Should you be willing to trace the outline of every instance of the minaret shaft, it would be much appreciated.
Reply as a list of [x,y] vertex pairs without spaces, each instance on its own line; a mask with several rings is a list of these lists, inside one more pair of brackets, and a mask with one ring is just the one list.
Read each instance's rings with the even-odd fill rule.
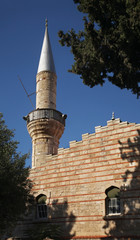
[[47,108],[56,109],[56,82],[57,78],[55,73],[47,71],[41,71],[43,72],[38,73],[36,79],[36,109],[42,109]]

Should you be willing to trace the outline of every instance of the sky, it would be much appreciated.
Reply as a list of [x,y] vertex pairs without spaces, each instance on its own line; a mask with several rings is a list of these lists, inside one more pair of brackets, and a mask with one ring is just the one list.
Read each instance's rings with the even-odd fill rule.
[[[33,108],[22,87],[18,79],[20,77],[29,95],[36,91],[36,76],[45,29],[45,19],[48,18],[48,27],[49,33],[57,75],[57,110],[62,112],[63,114],[67,114],[66,125],[64,133],[60,140],[60,147],[69,148],[69,142],[74,140],[78,141],[82,141],[82,134],[95,132],[95,127],[100,125],[105,126],[112,117],[112,112],[115,112],[115,118],[119,118],[123,121],[140,123],[140,101],[129,90],[122,90],[108,82],[103,87],[97,86],[91,89],[83,84],[79,76],[68,72],[73,62],[73,56],[69,48],[60,46],[59,42],[58,31],[63,29],[64,33],[73,28],[77,31],[83,29],[83,14],[77,11],[77,7],[72,0],[0,0],[0,112],[2,112],[6,123],[9,129],[15,129],[15,140],[19,141],[18,150],[22,154],[30,152],[30,157],[26,162],[26,166],[31,166],[31,161],[32,143],[26,127],[26,123],[22,118],[34,109]],[[35,93],[31,98],[35,107]]]

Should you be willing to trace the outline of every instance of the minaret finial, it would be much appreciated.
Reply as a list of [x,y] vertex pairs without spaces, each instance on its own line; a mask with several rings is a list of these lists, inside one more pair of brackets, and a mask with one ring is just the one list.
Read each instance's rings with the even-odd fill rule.
[[115,120],[115,114],[116,113],[112,112],[112,120]]
[[48,21],[46,17],[46,22],[45,25],[47,29],[48,26]]

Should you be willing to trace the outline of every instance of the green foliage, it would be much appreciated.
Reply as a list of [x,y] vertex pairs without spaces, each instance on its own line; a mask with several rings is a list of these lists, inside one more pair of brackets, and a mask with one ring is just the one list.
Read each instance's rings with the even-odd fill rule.
[[61,45],[71,47],[71,51],[74,56],[74,63],[70,71],[81,76],[83,83],[91,87],[93,87],[98,84],[103,85],[106,79],[122,89],[125,88],[130,90],[139,97],[140,93],[140,89],[139,85],[140,79],[140,0],[114,0],[116,1],[108,0],[106,1],[102,0],[74,0],[74,4],[78,4],[77,9],[85,14],[84,21],[84,30],[77,33],[72,29],[65,34],[61,31],[58,33]]
[[0,114],[0,236],[6,233],[13,228],[14,225],[21,215],[25,213],[29,208],[32,202],[33,198],[30,193],[31,187],[31,183],[28,178],[29,174],[29,168],[25,168],[25,161],[28,156],[27,154],[21,155],[17,153],[17,146],[18,142],[14,140],[14,132],[8,129],[4,122],[2,114]]
[[28,235],[30,240],[42,240],[49,239],[56,240],[60,240],[62,239],[61,234],[62,232],[60,226],[59,226],[55,224],[51,224],[43,223],[45,224],[40,223],[42,224],[38,224],[32,228],[33,229],[28,230]]

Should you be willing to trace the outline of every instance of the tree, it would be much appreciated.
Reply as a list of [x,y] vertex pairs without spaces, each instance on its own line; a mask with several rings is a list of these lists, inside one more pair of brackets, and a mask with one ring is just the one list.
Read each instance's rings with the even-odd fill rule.
[[0,239],[3,234],[7,234],[14,226],[16,222],[22,214],[26,214],[25,213],[31,204],[33,199],[30,193],[31,187],[31,183],[28,178],[29,174],[29,168],[25,168],[25,161],[27,157],[27,154],[23,155],[17,153],[17,148],[18,142],[14,140],[14,132],[8,129],[3,118],[2,114],[0,114]]
[[76,221],[76,216],[72,213],[74,212],[68,212],[68,209],[69,207],[67,199],[66,198],[63,202],[59,202],[59,201],[60,200],[56,199],[49,204],[47,206],[48,217],[47,217],[46,221],[36,221],[36,223],[32,225],[29,225],[29,229],[27,229],[27,236],[28,236],[30,240],[54,240],[71,239],[75,236],[75,232],[72,233],[72,229]]
[[62,239],[61,234],[61,230],[60,226],[56,225],[51,225],[44,223],[43,224],[41,223],[39,224],[38,222],[38,224],[34,226],[30,229],[27,231],[27,235],[28,235],[30,240],[58,240]]
[[91,87],[93,87],[98,84],[103,85],[106,79],[122,89],[125,88],[130,90],[139,97],[140,93],[140,85],[139,87],[140,79],[140,0],[117,0],[113,1],[109,0],[106,1],[102,0],[74,0],[74,4],[78,4],[77,9],[85,14],[84,21],[84,30],[77,33],[72,29],[66,33],[59,31],[60,42],[62,46],[66,46],[71,47],[71,51],[74,56],[74,63],[70,72],[80,75],[83,80],[83,83]]

